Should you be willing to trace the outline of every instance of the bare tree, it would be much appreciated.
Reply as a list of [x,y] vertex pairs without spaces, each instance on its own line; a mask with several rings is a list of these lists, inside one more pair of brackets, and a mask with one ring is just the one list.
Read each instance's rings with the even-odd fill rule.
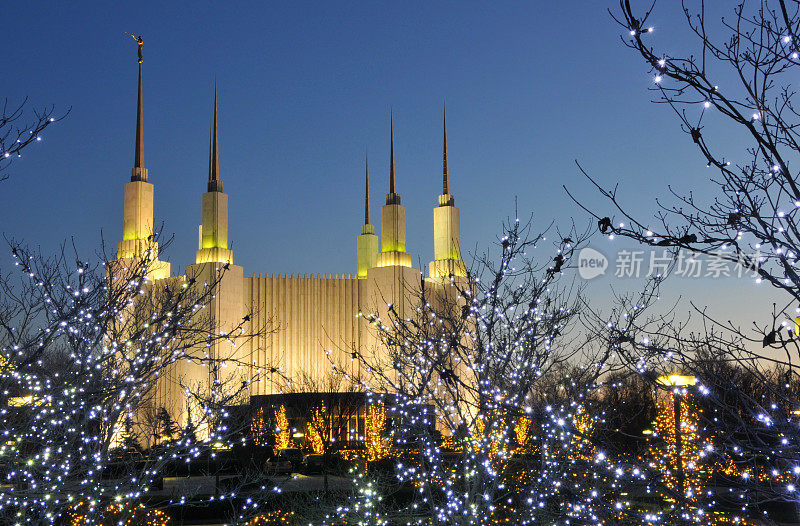
[[[598,180],[583,172],[602,194],[610,201],[623,222],[584,208],[595,217],[602,234],[628,237],[642,244],[720,257],[755,270],[760,279],[787,293],[786,303],[800,300],[800,277],[795,268],[799,257],[797,220],[800,206],[800,190],[791,163],[800,152],[798,119],[791,73],[800,67],[800,38],[797,32],[800,22],[798,7],[779,0],[775,2],[744,2],[734,7],[734,20],[723,19],[713,33],[728,32],[715,40],[708,37],[705,9],[701,0],[697,13],[684,5],[687,24],[696,37],[696,52],[686,56],[674,56],[649,44],[654,29],[649,26],[655,7],[637,13],[628,0],[622,0],[615,18],[627,31],[622,41],[642,58],[654,76],[656,101],[672,109],[680,124],[680,128],[696,146],[709,168],[716,172],[710,179],[720,190],[706,202],[700,201],[691,193],[682,194],[672,188],[674,204],[658,201],[659,209],[654,218],[633,217],[617,198],[617,189],[604,187]],[[714,131],[731,130],[743,131],[752,143],[745,152],[727,151],[727,135],[714,145]],[[704,133],[706,121],[713,118],[716,122],[709,133]],[[723,77],[727,82],[715,80],[715,74]]]
[[[744,1],[728,7],[730,16],[709,15],[719,4],[683,2],[685,21],[693,40],[680,39],[680,47],[691,46],[687,53],[671,52],[664,40],[656,47],[653,36],[668,33],[667,25],[655,22],[659,14],[655,2],[638,7],[628,0],[622,0],[612,15],[623,28],[623,41],[652,73],[654,99],[675,114],[680,128],[702,157],[717,191],[704,200],[688,190],[671,189],[670,201],[659,200],[655,217],[636,217],[617,196],[617,187],[608,187],[580,168],[613,208],[613,214],[586,209],[596,218],[602,234],[626,237],[648,246],[720,258],[753,270],[758,282],[766,282],[776,289],[774,311],[762,314],[749,329],[718,319],[703,306],[693,306],[701,325],[690,332],[687,324],[669,316],[648,314],[655,288],[618,309],[616,321],[601,336],[645,378],[653,379],[677,370],[696,376],[699,384],[689,389],[702,396],[702,424],[715,441],[713,454],[718,464],[717,494],[724,491],[734,497],[730,507],[745,516],[763,516],[763,506],[793,508],[797,502],[800,445],[795,441],[796,413],[800,403],[796,389],[800,349],[793,327],[800,295],[798,216],[800,205],[797,162],[800,151],[795,76],[800,68],[800,4],[782,0]],[[729,138],[735,132],[750,143],[744,150],[733,150]],[[705,499],[704,509],[723,506],[722,499]],[[687,510],[683,520],[696,516]]]
[[[531,226],[515,221],[508,224],[496,244],[497,253],[480,258],[464,281],[453,277],[450,284],[455,293],[447,295],[423,282],[413,302],[418,307],[405,317],[391,309],[388,320],[368,315],[383,344],[375,353],[355,352],[364,369],[374,374],[367,382],[375,392],[393,393],[394,399],[387,407],[396,449],[393,463],[394,487],[368,475],[360,479],[361,497],[341,512],[369,524],[399,521],[432,524],[489,524],[508,521],[519,524],[622,521],[627,511],[614,505],[614,485],[635,476],[594,446],[595,430],[603,415],[589,413],[588,399],[601,388],[604,374],[613,370],[610,349],[586,339],[579,322],[580,290],[564,273],[585,236],[573,230],[548,242],[544,234],[532,235]],[[552,242],[553,253],[538,261],[534,256]]]
[[69,111],[61,115],[56,115],[54,106],[50,106],[39,109],[29,107],[27,97],[18,105],[9,106],[9,100],[4,98],[0,112],[0,181],[7,179],[9,174],[4,173],[15,158],[21,157],[23,149],[32,144],[42,140],[42,132],[50,125],[65,118]]
[[[192,284],[177,277],[154,282],[148,279],[149,260],[130,260],[126,266],[116,263],[91,264],[67,250],[50,259],[12,242],[15,269],[0,278],[0,389],[3,393],[0,423],[4,438],[1,461],[0,514],[4,523],[52,524],[76,509],[90,523],[120,504],[131,504],[114,510],[115,518],[126,513],[136,514],[147,492],[176,458],[196,458],[216,440],[225,440],[230,430],[216,424],[225,407],[236,404],[248,385],[233,385],[224,399],[197,390],[190,394],[200,403],[193,425],[206,428],[210,441],[204,444],[191,440],[191,434],[180,429],[165,408],[149,405],[152,393],[173,367],[189,359],[209,367],[231,357],[207,355],[207,345],[220,341],[246,341],[251,335],[242,332],[244,323],[223,334],[209,330],[208,306],[213,300],[217,283]],[[152,412],[152,429],[147,428],[147,412]]]
[[[648,454],[640,450],[635,461],[648,476],[647,489],[674,504],[653,515],[671,523],[692,523],[710,521],[708,512],[752,519],[768,517],[782,521],[795,520],[797,498],[795,490],[800,472],[800,446],[796,434],[800,386],[796,369],[753,349],[762,342],[743,337],[742,332],[724,328],[708,318],[705,327],[691,331],[686,323],[650,310],[657,293],[652,287],[647,293],[631,297],[616,310],[612,322],[598,316],[592,326],[598,328],[595,338],[605,342],[634,373],[653,390],[655,401],[654,427],[677,426],[674,432],[668,432],[667,461],[648,466]],[[656,433],[646,440],[652,454],[654,443],[665,438]],[[674,415],[669,408],[675,405]]]

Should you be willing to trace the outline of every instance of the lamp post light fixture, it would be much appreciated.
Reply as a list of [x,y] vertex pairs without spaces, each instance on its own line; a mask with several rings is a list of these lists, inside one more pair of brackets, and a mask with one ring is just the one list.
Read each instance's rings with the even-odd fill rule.
[[673,374],[659,377],[657,380],[658,383],[665,386],[681,387],[690,386],[696,385],[697,381],[696,376],[687,375]]
[[673,374],[659,377],[656,381],[661,385],[673,387],[671,394],[673,401],[676,462],[678,488],[681,504],[685,504],[686,491],[685,484],[685,475],[683,467],[681,427],[681,405],[679,395],[682,391],[676,388],[696,385],[697,381],[696,376],[687,375]]

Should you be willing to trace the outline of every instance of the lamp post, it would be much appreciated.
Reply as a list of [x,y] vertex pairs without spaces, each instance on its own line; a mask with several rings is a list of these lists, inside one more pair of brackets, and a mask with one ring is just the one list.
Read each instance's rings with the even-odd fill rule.
[[683,466],[681,425],[682,419],[680,397],[679,399],[680,388],[696,384],[696,377],[692,376],[673,374],[674,375],[663,376],[658,378],[658,383],[672,388],[671,393],[673,401],[674,424],[676,459],[677,482],[680,499],[681,509],[684,507],[686,494],[685,479],[685,474]]

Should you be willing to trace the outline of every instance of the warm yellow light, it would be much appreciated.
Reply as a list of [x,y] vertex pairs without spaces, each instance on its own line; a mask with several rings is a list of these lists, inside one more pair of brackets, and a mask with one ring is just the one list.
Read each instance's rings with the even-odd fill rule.
[[662,385],[673,386],[687,386],[694,385],[698,382],[695,376],[685,375],[676,375],[671,375],[663,376],[659,377],[657,381]]
[[8,407],[23,407],[32,405],[34,401],[33,395],[28,395],[26,396],[12,397],[8,398]]
[[386,267],[393,266],[412,267],[411,255],[403,251],[390,251],[385,248],[378,256],[377,261],[377,267]]
[[[686,495],[688,499],[692,500],[703,494],[703,488],[708,482],[709,469],[711,465],[707,463],[705,452],[710,445],[710,440],[699,432],[699,423],[702,412],[691,393],[675,393],[657,398],[657,415],[652,428],[652,433],[648,439],[649,444],[648,453],[652,466],[662,474],[662,482],[672,492]],[[677,378],[666,377],[659,379],[660,383],[668,385],[691,385],[694,378],[675,375]],[[662,497],[666,499],[674,495],[662,491]],[[682,471],[683,477],[677,475]]]
[[275,447],[279,450],[292,447],[291,432],[288,419],[286,415],[286,411],[285,406],[281,405],[275,413],[275,419],[277,426],[275,433]]
[[198,250],[196,256],[196,264],[212,263],[231,264],[233,263],[233,258],[232,251],[226,248],[214,247],[205,247]]
[[260,445],[266,444],[268,435],[269,433],[266,420],[264,416],[264,412],[263,407],[259,407],[251,423],[251,434],[257,446]]
[[323,402],[320,408],[315,408],[312,412],[312,418],[306,425],[306,431],[305,435],[308,439],[315,454],[323,454],[325,451],[325,439],[322,435],[329,429],[326,425],[327,410]]
[[386,419],[385,410],[383,404],[379,403],[368,407],[365,417],[365,444],[367,452],[367,460],[372,461],[379,460],[386,457],[390,452],[391,447],[389,441],[383,436],[386,423]]

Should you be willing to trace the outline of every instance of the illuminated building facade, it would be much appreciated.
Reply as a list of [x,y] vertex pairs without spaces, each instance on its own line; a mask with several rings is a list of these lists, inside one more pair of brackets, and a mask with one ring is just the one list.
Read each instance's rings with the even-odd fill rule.
[[[434,258],[423,281],[421,271],[412,267],[412,258],[406,248],[405,210],[396,186],[392,123],[390,127],[390,173],[389,190],[381,210],[381,242],[371,221],[368,164],[366,168],[364,221],[356,240],[356,274],[315,274],[252,273],[247,276],[243,267],[235,264],[233,251],[229,248],[228,201],[220,174],[217,101],[215,92],[209,151],[209,167],[206,192],[202,196],[202,212],[195,263],[187,266],[183,275],[173,276],[169,262],[159,260],[158,247],[153,241],[153,207],[155,191],[144,162],[142,86],[142,66],[140,61],[139,71],[135,158],[130,180],[125,186],[123,239],[118,244],[117,259],[111,263],[124,267],[135,258],[150,257],[150,278],[155,281],[167,279],[197,284],[220,281],[210,308],[214,332],[227,332],[246,320],[245,332],[269,327],[265,334],[237,345],[218,344],[208,352],[213,356],[230,358],[247,366],[231,368],[243,379],[256,378],[249,387],[249,395],[268,395],[277,393],[278,378],[321,377],[329,373],[332,359],[345,368],[359,367],[350,354],[355,349],[370,355],[380,351],[380,343],[365,315],[374,315],[387,320],[389,305],[400,317],[411,310],[422,282],[428,291],[443,294],[456,294],[450,278],[464,279],[467,272],[460,253],[460,216],[451,193],[447,165],[446,124],[444,130],[443,167],[443,190],[434,209]],[[160,377],[153,403],[168,410],[180,424],[186,422],[186,396],[180,385],[209,383],[208,368],[185,360]]]

